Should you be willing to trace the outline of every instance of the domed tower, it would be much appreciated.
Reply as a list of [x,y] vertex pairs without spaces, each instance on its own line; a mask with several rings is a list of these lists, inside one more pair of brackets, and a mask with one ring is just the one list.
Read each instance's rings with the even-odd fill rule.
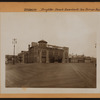
[[43,40],[39,40],[41,41],[38,41],[40,47],[46,47],[47,46],[47,42]]

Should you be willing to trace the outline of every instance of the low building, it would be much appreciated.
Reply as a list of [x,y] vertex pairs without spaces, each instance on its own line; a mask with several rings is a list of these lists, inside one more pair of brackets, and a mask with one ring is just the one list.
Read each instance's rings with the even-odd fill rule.
[[95,63],[96,65],[97,61],[96,63],[96,58],[92,57],[91,59],[91,63]]
[[72,63],[96,63],[96,58],[88,56],[80,55],[69,55],[69,62]]
[[91,63],[91,57],[85,57],[85,63]]
[[18,63],[18,56],[17,55],[13,56],[15,55],[6,55],[5,58],[5,62],[6,64],[16,62],[14,63]]
[[26,62],[27,64],[28,60],[27,62],[28,56],[27,57],[28,51],[20,51],[22,52],[18,54],[18,59],[19,63],[25,63]]
[[73,55],[69,57],[69,62],[72,63],[84,63],[84,55]]

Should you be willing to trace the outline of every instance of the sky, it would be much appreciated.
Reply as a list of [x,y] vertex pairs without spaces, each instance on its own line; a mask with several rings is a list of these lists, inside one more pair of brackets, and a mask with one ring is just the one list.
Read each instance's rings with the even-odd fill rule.
[[16,50],[15,48],[16,55],[22,51],[27,51],[28,49],[28,45],[32,43],[30,42],[37,42],[42,39],[48,42],[48,44],[60,46],[65,47],[69,47],[69,54],[75,54],[79,55],[83,54],[87,56],[96,57],[96,50],[95,45],[97,38],[96,39],[98,28],[99,30],[99,23],[100,15],[96,14],[98,13],[88,12],[7,12],[3,13],[0,13],[1,19],[1,42],[6,54],[12,55],[13,53],[13,48],[12,39],[15,38],[17,39]]

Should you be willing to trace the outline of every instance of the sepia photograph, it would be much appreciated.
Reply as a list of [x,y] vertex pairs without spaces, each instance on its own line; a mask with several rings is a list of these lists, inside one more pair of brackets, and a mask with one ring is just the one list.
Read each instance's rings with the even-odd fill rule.
[[96,13],[82,12],[47,12],[29,12],[24,13],[22,12],[12,12],[6,13],[6,12],[1,14],[1,28],[3,55],[5,60],[4,61],[4,65],[5,76],[4,80],[5,88],[60,88],[97,88],[97,58],[96,54],[97,42],[97,32],[99,25],[99,17]]

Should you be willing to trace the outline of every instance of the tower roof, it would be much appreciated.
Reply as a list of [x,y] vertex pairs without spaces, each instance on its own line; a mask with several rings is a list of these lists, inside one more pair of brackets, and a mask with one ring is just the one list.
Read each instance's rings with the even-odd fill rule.
[[39,43],[48,43],[44,40],[40,40],[40,41],[37,42]]

